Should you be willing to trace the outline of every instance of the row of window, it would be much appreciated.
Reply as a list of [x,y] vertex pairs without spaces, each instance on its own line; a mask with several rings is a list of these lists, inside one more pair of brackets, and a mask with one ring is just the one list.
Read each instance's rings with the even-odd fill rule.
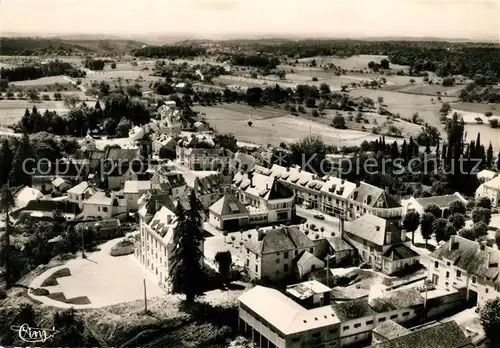
[[[373,325],[374,321],[373,320],[369,320],[365,322],[365,325],[368,326]],[[391,320],[397,319],[399,315],[397,314],[393,314],[395,315],[392,315],[388,318]],[[386,317],[382,317],[378,319],[378,323],[384,322],[386,321]],[[356,329],[362,326],[362,323],[357,323],[352,326]],[[343,327],[343,331],[347,331],[351,328],[349,327],[351,326],[347,325]],[[410,312],[405,312],[401,314],[403,315],[401,316],[406,317],[410,315]]]

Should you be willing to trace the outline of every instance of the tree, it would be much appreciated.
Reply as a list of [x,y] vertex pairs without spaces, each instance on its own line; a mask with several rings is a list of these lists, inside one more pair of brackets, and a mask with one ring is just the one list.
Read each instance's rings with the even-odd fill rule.
[[481,323],[485,332],[485,334],[489,342],[490,347],[498,347],[500,344],[500,299],[498,296],[497,298],[487,301],[481,309],[479,314]]
[[456,200],[452,202],[451,203],[448,210],[450,215],[453,214],[466,214],[467,208],[466,210],[466,206],[462,201],[458,200]]
[[437,218],[433,221],[432,228],[433,232],[434,230],[436,242],[440,242],[441,241],[446,240],[446,231],[445,231],[447,224],[448,226],[448,222],[446,219],[442,218]]
[[441,208],[437,205],[433,203],[432,203],[425,207],[424,212],[433,214],[435,218],[441,218],[442,214]]
[[31,186],[31,176],[33,172],[34,168],[35,157],[28,135],[24,134],[21,139],[17,147],[15,154],[13,158],[12,167],[9,178],[11,186],[20,186],[22,185]]
[[215,258],[215,262],[217,263],[218,267],[219,273],[223,275],[227,274],[231,268],[232,262],[231,252],[229,251],[220,251],[216,253]]
[[276,75],[282,80],[285,79],[286,73],[284,70],[280,69],[276,71]]
[[57,346],[86,346],[88,342],[88,336],[84,335],[85,330],[85,326],[82,320],[78,317],[74,308],[69,308],[71,309],[55,312],[53,322],[54,326],[59,332],[54,338],[51,343]]
[[491,202],[490,198],[486,197],[481,197],[477,200],[476,204],[476,208],[477,207],[488,209],[490,210],[491,208]]
[[189,198],[190,209],[186,212],[183,207],[180,201],[177,202],[176,212],[177,220],[177,225],[174,236],[174,250],[172,256],[172,268],[170,272],[170,276],[172,280],[172,289],[174,293],[182,293],[186,295],[186,302],[190,303],[194,302],[196,296],[202,293],[203,275],[202,267],[200,263],[203,258],[203,253],[200,247],[204,240],[203,232],[201,227],[203,222],[201,214],[203,207],[197,198],[194,190],[191,190]]
[[1,253],[2,256],[0,260],[0,264],[4,265],[5,271],[5,280],[7,288],[9,288],[11,284],[12,274],[11,276],[10,259],[9,255],[10,249],[10,220],[9,215],[10,209],[14,207],[15,203],[10,188],[5,184],[0,190],[0,212],[5,214],[5,231],[3,240],[0,240],[0,244],[2,244]]
[[325,83],[321,83],[319,87],[321,93],[324,94],[330,94],[331,92],[330,86],[329,85]]
[[471,229],[473,232],[476,240],[477,239],[481,237],[486,236],[488,232],[488,228],[487,224],[481,221],[472,225]]
[[487,225],[490,223],[491,219],[491,210],[486,208],[478,207],[477,207],[472,210],[472,221],[475,223],[481,222],[481,221],[487,224]]
[[344,117],[341,115],[337,115],[333,118],[332,122],[332,126],[335,128],[340,129],[347,129]]
[[412,234],[412,244],[414,244],[414,234],[419,225],[420,221],[420,215],[419,213],[415,211],[411,211],[406,214],[403,221],[403,225],[405,230],[411,232]]
[[441,115],[446,116],[448,115],[451,110],[451,108],[450,104],[446,103],[443,103],[440,108],[440,111]]
[[494,162],[493,155],[493,150],[491,141],[490,140],[489,146],[487,150],[486,157],[486,165],[487,169],[492,169],[493,167]]
[[458,235],[469,240],[474,241],[476,240],[476,236],[475,231],[470,228],[463,228],[458,231]]
[[116,69],[116,65],[117,67],[116,63],[112,62],[114,63],[110,63],[112,64],[110,65],[112,69]]
[[452,214],[449,218],[449,222],[454,226],[457,231],[465,226],[465,219],[464,215],[459,213],[454,213],[456,214]]
[[435,219],[436,219],[435,215],[431,213],[426,212],[421,216],[420,225],[422,237],[425,239],[425,246],[427,249],[427,243],[431,236],[433,231],[433,224]]
[[13,154],[9,142],[6,137],[2,142],[0,150],[0,187],[7,184],[9,178],[9,174],[12,168]]

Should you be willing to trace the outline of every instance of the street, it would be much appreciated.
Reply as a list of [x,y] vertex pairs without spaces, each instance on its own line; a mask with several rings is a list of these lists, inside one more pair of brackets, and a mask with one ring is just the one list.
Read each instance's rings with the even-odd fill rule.
[[[319,231],[320,227],[324,227],[325,236],[329,236],[331,232],[335,232],[335,235],[339,235],[339,225],[340,220],[338,218],[330,216],[326,214],[318,212],[317,210],[311,209],[305,209],[299,206],[296,206],[297,215],[307,219],[307,224],[313,224],[317,226]],[[325,218],[323,221],[314,217],[315,214],[322,214]]]

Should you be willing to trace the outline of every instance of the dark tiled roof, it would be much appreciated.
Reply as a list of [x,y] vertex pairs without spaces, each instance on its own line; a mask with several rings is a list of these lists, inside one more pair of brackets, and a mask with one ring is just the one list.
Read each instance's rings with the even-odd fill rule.
[[398,260],[415,257],[420,255],[405,245],[403,244],[397,244],[399,245],[394,245],[389,248],[384,254],[383,256],[393,261]]
[[367,240],[378,245],[386,245],[386,234],[391,232],[391,245],[400,241],[400,230],[391,222],[387,220],[371,214],[364,214],[364,215],[346,225],[346,230],[347,232],[357,236],[362,239]]
[[295,227],[283,227],[265,231],[261,240],[257,240],[257,238],[253,238],[248,241],[246,245],[249,249],[259,254],[276,253],[276,252],[300,249],[311,248],[315,246],[314,242],[310,239],[301,231]]
[[327,237],[326,239],[327,241],[334,251],[339,252],[339,251],[352,250],[354,249],[351,245],[341,238],[339,237]]
[[106,151],[105,158],[109,160],[116,161],[131,161],[134,159],[139,159],[140,157],[140,150],[138,149],[130,149],[112,148],[108,148]]
[[379,325],[375,328],[373,329],[373,333],[376,333],[382,336],[387,339],[393,339],[409,333],[411,332],[410,330],[405,328],[392,320],[387,320],[387,321]]
[[342,322],[355,319],[377,314],[378,313],[369,306],[367,297],[355,300],[335,303],[331,305],[336,315]]
[[443,348],[473,348],[474,346],[461,330],[457,323],[453,321],[448,322],[426,328],[423,328],[393,339],[391,340],[372,345],[371,348]]
[[458,193],[454,193],[454,194],[438,196],[420,198],[416,198],[416,200],[421,206],[425,208],[427,206],[431,204],[435,204],[442,208],[448,207],[451,203],[458,200],[463,202],[464,199]]
[[380,313],[400,309],[409,308],[413,308],[422,305],[424,301],[422,296],[419,290],[415,288],[411,288],[409,289],[397,290],[393,291],[385,292],[382,296],[369,299],[369,304],[373,310]]
[[16,212],[27,211],[34,211],[49,212],[53,211],[57,209],[63,213],[70,214],[74,213],[75,214],[80,214],[81,211],[77,204],[72,202],[67,201],[63,201],[45,200],[40,199],[38,200],[32,200],[23,208]]
[[222,216],[229,215],[237,214],[248,213],[247,209],[237,198],[232,195],[225,195],[216,202],[210,207],[210,211],[212,211],[217,214]]
[[205,195],[214,193],[218,193],[220,189],[219,183],[222,175],[216,174],[203,177],[197,177],[194,182],[194,189],[197,195]]

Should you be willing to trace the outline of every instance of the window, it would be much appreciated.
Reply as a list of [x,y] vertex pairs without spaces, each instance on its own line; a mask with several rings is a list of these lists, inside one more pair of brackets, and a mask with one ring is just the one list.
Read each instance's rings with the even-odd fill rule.
[[450,274],[448,270],[446,273],[446,278],[449,278]]
[[398,318],[398,314],[397,314],[390,316],[390,319],[394,319]]
[[447,262],[447,266],[450,266],[450,262]]
[[379,318],[378,321],[379,322],[383,322],[387,319],[384,317],[383,318]]
[[355,325],[354,323],[354,328],[358,328],[361,327],[361,323],[356,323]]
[[278,257],[275,261],[276,264],[279,264],[280,263],[280,259]]
[[247,258],[246,263],[247,268],[249,265],[249,261]]
[[370,320],[366,322],[366,325],[372,325],[373,324],[373,320]]
[[310,253],[313,253],[314,252],[314,248],[310,248],[309,252],[310,250]]
[[288,258],[289,254],[288,252],[284,252],[284,258]]
[[330,329],[329,332],[330,334],[334,334],[338,331],[335,327],[334,329]]
[[458,270],[456,272],[456,277],[459,278],[461,277],[461,272],[462,271]]
[[345,331],[349,330],[349,326],[344,326],[343,329]]
[[475,284],[476,284],[476,280],[477,281],[475,276],[472,276],[472,283]]
[[485,293],[488,293],[489,291],[489,289],[487,288],[485,288]]
[[103,209],[103,212],[108,212],[108,208],[106,207],[101,208]]
[[295,250],[294,253],[295,256],[299,255],[298,254],[298,250]]
[[258,272],[258,265],[255,265],[255,272]]
[[434,268],[437,268],[435,269],[439,268],[439,264],[436,260],[435,262],[434,264]]

